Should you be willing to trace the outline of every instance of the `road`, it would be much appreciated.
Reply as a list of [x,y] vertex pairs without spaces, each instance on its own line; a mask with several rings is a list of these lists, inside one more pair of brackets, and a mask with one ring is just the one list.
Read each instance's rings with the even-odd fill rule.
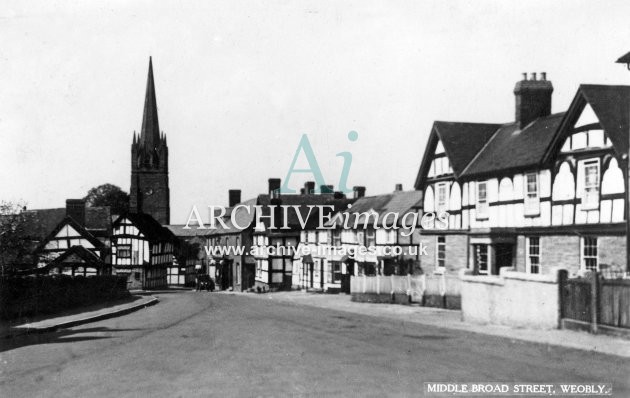
[[37,336],[26,336],[0,342],[0,397],[203,396],[278,396],[282,395],[385,396],[422,396],[424,381],[612,382],[616,396],[630,396],[629,360],[590,352],[547,346],[375,317],[278,302],[271,299],[202,292],[170,291],[155,294],[161,301],[158,305],[124,316]]

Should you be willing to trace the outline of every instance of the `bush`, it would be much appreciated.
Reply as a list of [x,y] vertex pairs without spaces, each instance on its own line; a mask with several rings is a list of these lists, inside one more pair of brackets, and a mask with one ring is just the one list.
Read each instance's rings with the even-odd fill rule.
[[43,314],[54,314],[67,309],[96,304],[128,297],[129,293],[126,287],[126,277],[106,275],[85,277],[74,277],[63,275],[46,275],[48,276],[24,277],[12,277],[0,278],[0,318],[6,320]]

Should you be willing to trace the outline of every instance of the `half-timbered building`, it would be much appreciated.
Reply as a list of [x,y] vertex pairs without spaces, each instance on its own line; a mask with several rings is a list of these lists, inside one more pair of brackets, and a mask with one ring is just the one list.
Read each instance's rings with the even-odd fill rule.
[[413,274],[419,264],[421,236],[420,231],[419,218],[411,217],[407,220],[418,220],[403,227],[403,220],[407,214],[414,213],[420,214],[422,205],[422,191],[402,191],[402,184],[397,184],[393,193],[364,197],[362,192],[357,194],[357,200],[348,208],[335,214],[327,225],[332,228],[329,232],[331,239],[327,242],[330,246],[328,260],[341,274],[337,279],[349,281],[349,276],[396,275]]
[[114,274],[127,276],[128,289],[151,289],[165,287],[167,283],[167,269],[173,265],[176,238],[168,228],[164,227],[151,216],[143,213],[129,213],[118,218],[113,224],[112,243],[112,266]]
[[[315,194],[315,182],[307,182],[299,194],[281,195],[279,191],[281,184],[281,179],[271,178],[269,182],[269,194],[259,195],[257,203],[262,214],[259,218],[257,214],[254,220],[260,220],[255,225],[253,235],[254,256],[256,263],[256,274],[255,279],[256,287],[264,290],[291,289],[293,282],[294,256],[300,241],[302,231],[305,227],[304,223],[317,222],[318,214],[315,206],[334,206],[335,201],[344,199],[345,195],[338,192],[333,192],[333,186],[322,186]],[[291,206],[285,214],[283,206]],[[273,211],[273,222],[270,220]]]
[[[16,258],[12,267],[17,271],[24,274],[33,273],[61,273],[69,275],[81,275],[85,276],[109,273],[109,239],[111,232],[111,219],[109,207],[88,207],[83,199],[67,199],[65,208],[23,210],[24,224],[19,230],[25,243],[25,249],[23,254]],[[66,260],[61,265],[58,261],[56,267],[48,267],[52,262],[74,247],[81,247],[92,253],[89,257],[90,267],[85,267],[80,261],[74,262]]]
[[526,75],[515,87],[516,109],[514,123],[495,124],[434,122],[415,185],[416,189],[424,191],[423,212],[446,211],[450,214],[448,230],[434,229],[424,233],[424,238],[432,241],[430,254],[422,258],[422,267],[430,272],[437,270],[455,271],[467,267],[477,274],[498,274],[501,267],[512,267],[524,272],[545,273],[556,267],[566,268],[575,273],[591,269],[604,270],[625,270],[625,185],[624,172],[628,149],[628,110],[630,106],[630,87],[621,86],[581,85],[567,112],[551,115],[551,96],[554,88],[544,73],[539,81],[534,73],[529,80]]

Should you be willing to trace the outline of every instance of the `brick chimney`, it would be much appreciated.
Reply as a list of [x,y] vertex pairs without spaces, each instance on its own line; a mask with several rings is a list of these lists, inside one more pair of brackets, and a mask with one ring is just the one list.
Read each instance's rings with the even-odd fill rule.
[[229,199],[229,207],[233,207],[237,205],[237,204],[241,202],[241,190],[237,190],[233,189],[228,191]]
[[313,194],[315,189],[315,182],[311,181],[307,181],[304,186],[305,190],[305,194],[310,195],[308,194]]
[[551,114],[551,104],[553,89],[551,82],[546,79],[546,73],[542,71],[540,80],[537,80],[537,74],[532,72],[530,80],[527,79],[527,74],[523,72],[523,79],[516,83],[514,90],[515,98],[515,120],[521,130],[522,129],[537,118],[547,116]]
[[281,179],[277,178],[270,178],[268,181],[268,193],[270,197],[275,197],[279,195],[279,191],[281,186]]
[[356,199],[361,198],[365,196],[366,188],[363,186],[354,186],[353,188],[354,194],[354,198]]
[[66,199],[66,216],[70,217],[81,226],[85,226],[86,216],[85,218],[86,209],[86,204],[85,200],[81,199]]
[[403,185],[399,183],[397,184],[395,184],[395,191],[403,191]]

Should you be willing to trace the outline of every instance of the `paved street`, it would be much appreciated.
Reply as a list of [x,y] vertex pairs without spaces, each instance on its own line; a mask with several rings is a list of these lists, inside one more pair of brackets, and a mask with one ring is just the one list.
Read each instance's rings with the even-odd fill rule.
[[161,300],[158,305],[124,316],[37,336],[26,336],[0,342],[0,397],[68,396],[198,396],[217,395],[236,396],[321,395],[422,396],[423,381],[448,381],[613,382],[616,396],[630,396],[629,359],[565,348],[554,347],[402,321],[311,307],[258,297],[201,292],[174,291],[155,294]]

